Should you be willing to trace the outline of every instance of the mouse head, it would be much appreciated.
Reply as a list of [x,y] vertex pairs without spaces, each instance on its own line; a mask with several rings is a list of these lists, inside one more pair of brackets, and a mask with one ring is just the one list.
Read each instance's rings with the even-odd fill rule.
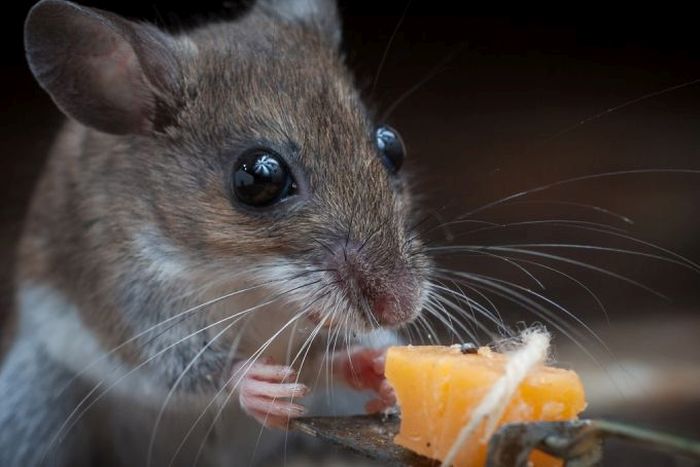
[[140,273],[161,261],[159,280],[203,276],[234,280],[242,275],[250,282],[265,284],[298,305],[297,310],[316,323],[341,321],[357,332],[402,325],[416,318],[422,308],[430,264],[413,229],[411,199],[401,171],[405,148],[396,130],[372,120],[339,53],[340,27],[336,7],[331,0],[263,0],[235,21],[212,23],[175,35],[104,12],[57,0],[43,0],[32,9],[26,24],[26,47],[29,64],[36,78],[66,115],[94,130],[86,141],[81,162],[84,208],[110,229],[99,229],[113,236],[102,243],[127,254],[110,256],[106,264],[143,261]]

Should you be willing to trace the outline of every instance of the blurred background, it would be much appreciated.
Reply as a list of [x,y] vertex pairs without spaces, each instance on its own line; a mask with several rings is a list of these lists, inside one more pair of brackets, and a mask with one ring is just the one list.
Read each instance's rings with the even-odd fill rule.
[[[700,82],[700,51],[695,14],[669,4],[651,8],[587,4],[543,8],[472,5],[459,7],[456,2],[416,0],[382,1],[340,0],[347,60],[379,120],[385,120],[401,132],[409,151],[408,169],[426,219],[421,226],[431,246],[468,245],[460,249],[434,250],[443,267],[511,282],[519,293],[543,296],[562,307],[538,300],[557,314],[549,328],[560,330],[555,341],[557,360],[580,372],[590,395],[589,416],[621,420],[700,439],[700,277],[691,261],[700,261]],[[2,150],[0,177],[0,316],[8,315],[12,303],[11,283],[13,252],[32,188],[62,117],[28,73],[22,50],[22,21],[33,1],[17,1],[5,6],[1,79],[0,146]],[[240,11],[239,2],[95,1],[83,3],[171,27],[186,27],[208,18]],[[605,465],[693,465],[680,460],[612,446]],[[510,325],[545,321],[515,302],[486,293]],[[609,172],[619,174],[560,184],[493,205],[493,201],[555,182]],[[441,278],[446,287],[456,287],[448,278]],[[669,172],[660,169],[685,169],[689,172]],[[577,318],[565,317],[565,308]]]

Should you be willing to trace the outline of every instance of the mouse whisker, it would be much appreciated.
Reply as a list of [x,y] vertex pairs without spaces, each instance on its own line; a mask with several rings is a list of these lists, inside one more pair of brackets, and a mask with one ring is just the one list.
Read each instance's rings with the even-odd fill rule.
[[[533,290],[512,282],[483,275],[474,273],[470,273],[448,272],[448,274],[468,280],[473,284],[475,283],[484,285],[513,296],[528,300],[533,299],[539,302],[543,302],[555,308],[571,319],[575,324],[581,326],[593,336],[601,345],[605,346],[605,343],[581,320],[561,304]],[[541,306],[538,309],[539,314],[544,318],[557,321],[562,326],[574,328],[554,312],[547,307]],[[446,270],[440,270],[441,273]]]
[[443,304],[436,301],[426,303],[424,311],[441,323],[442,325],[448,333],[448,335],[451,340],[456,337],[459,342],[464,342],[466,336],[471,334],[461,322],[458,322],[458,327],[465,333],[463,334],[456,328],[451,319],[448,320],[449,312],[444,308]]
[[[564,315],[572,319],[575,324],[582,327],[609,355],[610,350],[602,339],[583,322],[564,307],[543,295],[514,283],[478,274],[450,271],[445,272],[449,275],[458,277],[460,281],[464,281],[478,288],[488,291],[494,295],[505,299],[530,311],[550,324],[584,351],[595,363],[599,361],[582,342],[586,340],[577,327],[568,322],[548,307],[551,306],[564,313]],[[446,270],[439,270],[439,274]]]
[[[439,208],[430,209],[427,214],[414,223],[407,231],[414,233],[405,240],[403,245],[404,247],[408,244],[425,235],[438,229],[442,229],[446,240],[451,241],[453,236],[451,231],[446,223],[445,218],[442,214],[450,205],[454,204],[454,201],[442,204]],[[435,221],[435,224],[427,223],[431,219]]]
[[[212,422],[203,437],[205,441],[209,436],[225,407],[247,373],[257,361],[262,354],[272,343],[279,336],[291,325],[310,311],[315,302],[326,296],[329,292],[325,292],[316,298],[301,311],[295,314],[286,324],[282,326],[246,360],[241,364],[239,369],[233,372],[231,376],[212,397],[210,401],[203,409],[200,414],[193,422],[171,457],[169,465],[173,465],[177,457],[196,428],[211,408],[228,386],[232,387],[222,403]],[[199,451],[197,457],[202,454]],[[233,383],[237,376],[237,380]],[[325,286],[320,289],[325,289]]]
[[[445,328],[449,332],[450,340],[457,336],[457,339],[463,341],[464,339],[464,335],[469,335],[471,332],[467,329],[465,324],[461,320],[455,319],[451,312],[446,308],[444,303],[438,300],[438,294],[433,293],[426,299],[425,310],[436,318]],[[465,333],[462,335],[455,327],[456,326]]]
[[[301,373],[304,367],[304,363],[306,359],[312,344],[316,337],[323,327],[326,320],[332,318],[333,314],[329,313],[321,319],[307,339],[308,347],[299,367],[294,383],[299,385],[299,378],[301,377]],[[254,453],[257,451],[264,428],[262,425],[255,445]],[[289,420],[287,420],[287,428],[284,432],[285,440],[285,450],[287,445],[287,436],[289,432]],[[298,353],[289,365],[293,367],[299,355]],[[323,367],[324,366],[320,365],[318,374],[316,380],[320,374]],[[290,402],[294,402],[294,397],[290,398]],[[300,352],[305,347],[302,345]]]
[[681,169],[667,168],[655,169],[638,169],[611,171],[562,179],[519,192],[513,193],[497,200],[485,204],[459,216],[458,219],[466,219],[476,214],[511,201],[520,199],[531,194],[543,192],[555,187],[592,180],[614,177],[633,175],[660,174],[693,175],[700,175],[700,170],[694,169]]
[[525,247],[538,248],[552,248],[579,249],[606,252],[649,258],[664,262],[681,266],[700,274],[700,266],[682,257],[681,260],[665,256],[649,253],[643,251],[609,247],[592,244],[553,243],[527,243],[525,244],[518,244],[496,245],[497,247],[508,248],[512,247],[519,248]]
[[[597,366],[606,373],[610,374],[610,369],[603,365],[600,361],[584,343],[587,339],[573,326],[551,311],[548,307],[552,306],[562,312],[585,330],[605,352],[607,357],[614,361],[616,357],[606,343],[584,323],[561,305],[536,292],[515,284],[481,275],[458,272],[453,272],[449,275],[458,276],[460,283],[471,282],[473,287],[482,289],[494,295],[513,303],[518,307],[526,309],[545,320],[572,342]],[[438,275],[445,274],[438,271]],[[537,302],[544,302],[544,306]]]
[[238,323],[244,317],[239,317],[233,321],[212,337],[208,341],[194,356],[180,373],[178,377],[172,385],[163,402],[156,417],[149,442],[147,453],[147,461],[146,466],[149,467],[152,465],[153,450],[161,421],[169,402],[183,379],[187,373],[204,353],[225,333]]
[[[465,235],[492,230],[524,226],[544,225],[589,231],[622,239],[642,245],[662,253],[663,255],[654,254],[643,251],[609,247],[600,245],[559,243],[492,245],[486,246],[476,245],[470,246],[466,245],[456,246],[449,245],[427,248],[433,254],[451,254],[457,252],[479,254],[486,250],[499,252],[496,257],[511,264],[515,267],[526,264],[545,269],[551,266],[511,255],[517,254],[537,257],[571,264],[588,269],[592,269],[607,275],[611,275],[664,298],[662,294],[642,284],[620,275],[586,263],[569,258],[542,252],[528,250],[532,248],[563,248],[616,253],[649,258],[682,266],[697,271],[699,265],[681,255],[647,241],[628,235],[626,230],[611,225],[588,221],[569,219],[545,219],[487,226],[464,233]],[[581,281],[553,267],[551,270],[574,282],[588,293],[607,317],[607,312],[600,298]],[[627,224],[632,222],[627,218],[600,207],[578,203],[561,202],[558,204],[575,205],[605,213]],[[511,201],[515,203],[529,203],[528,199],[521,201]],[[525,270],[526,275],[534,277],[529,271]],[[453,221],[446,224],[454,224],[460,221]],[[535,278],[541,287],[541,282]]]
[[[70,431],[92,406],[93,406],[106,395],[109,391],[115,387],[126,378],[178,345],[199,334],[209,329],[228,321],[235,319],[239,316],[249,313],[280,300],[284,295],[300,288],[296,287],[272,298],[272,299],[231,315],[206,326],[190,334],[163,348],[116,379],[113,383],[100,393],[88,403],[87,402],[91,397],[94,391],[90,391],[76,406],[59,428],[57,432],[47,446],[45,456],[50,450],[64,435]],[[306,286],[318,283],[319,281],[316,281],[303,285]],[[104,382],[104,380],[97,384],[101,386]],[[81,407],[87,403],[86,407]]]
[[[332,315],[327,313],[316,326],[302,346],[300,350],[290,364],[293,367],[301,351],[303,351],[304,347],[308,343],[307,349],[301,362],[295,379],[295,384],[299,384],[299,379],[300,379],[304,364],[312,344],[318,334],[324,325],[326,320],[328,320]],[[265,426],[261,426],[254,450],[253,458],[257,450],[258,446]],[[289,420],[287,420],[287,428],[285,431],[285,441],[288,431],[289,433]],[[203,450],[204,444],[203,442],[200,446],[200,450]],[[290,398],[290,402],[294,402],[294,397]],[[266,418],[269,414],[269,411]]]
[[167,406],[170,399],[173,395],[177,387],[184,377],[194,364],[211,345],[222,335],[229,330],[242,319],[246,320],[231,344],[227,361],[231,361],[238,349],[246,328],[253,315],[247,315],[238,318],[209,340],[201,350],[196,354],[182,371],[168,393],[160,409],[152,430],[151,439],[149,443],[147,459],[147,466],[152,465],[152,457],[154,445],[156,439],[158,428]]
[[[332,357],[338,354],[338,342],[342,331],[342,342],[340,346],[342,352],[343,349],[348,350],[352,341],[351,334],[350,321],[351,317],[350,313],[345,313],[342,322],[339,322],[338,331],[334,340]],[[334,380],[332,376],[335,374],[335,358],[331,358],[330,364],[331,382],[331,396],[333,393],[333,384]]]
[[368,303],[362,303],[359,307],[361,312],[366,319],[372,329],[381,329],[381,326],[372,312],[369,307]]
[[340,304],[336,304],[329,314],[330,318],[329,330],[324,351],[314,385],[314,387],[318,385],[321,373],[325,372],[324,379],[327,400],[332,401],[331,388],[332,382],[330,369],[332,364],[332,356],[335,352],[335,347],[333,343],[335,337],[339,334],[341,324],[337,317],[337,312]]
[[[501,255],[489,252],[485,249],[479,249],[477,248],[469,250],[465,247],[465,251],[469,251],[481,255],[489,256],[503,261],[514,267],[522,272],[532,280],[541,290],[545,290],[544,284],[528,270],[528,269],[521,265],[519,263]],[[428,252],[435,251],[440,251],[439,248],[441,247],[436,247],[435,246],[436,250],[427,247]]]
[[[588,263],[559,255],[508,246],[480,246],[468,246],[469,249],[477,248],[486,249],[493,251],[500,251],[508,253],[515,253],[547,259],[573,265],[603,274],[607,276],[612,277],[642,289],[664,300],[670,300],[667,296],[641,283],[630,278],[610,270]],[[456,253],[460,251],[458,246],[452,253]],[[446,247],[441,251],[448,251]],[[468,252],[472,251],[462,250]]]
[[[307,314],[311,309],[315,302],[326,296],[327,292],[315,300],[304,307],[302,311],[298,312],[256,351],[242,366],[241,375],[236,382],[232,384],[231,390],[221,403],[218,411],[203,437],[193,463],[196,465],[203,451],[206,441],[228,403],[245,376],[255,362],[259,359],[262,354],[283,331],[291,324]],[[316,326],[307,340],[307,342],[315,336],[322,327],[328,317],[326,314]],[[302,348],[289,365],[293,366],[304,347],[302,344]],[[301,372],[301,367],[297,372],[295,383],[298,383]],[[244,370],[242,369],[247,365],[249,366]]]
[[[472,314],[471,316],[467,315],[467,311],[458,306],[455,310],[460,312],[464,315],[475,325],[479,326],[481,329],[489,334],[485,325],[473,314],[476,310],[481,316],[494,324],[497,328],[506,332],[510,332],[500,316],[492,311],[484,307],[482,304],[466,295],[464,292],[459,293],[449,288],[442,285],[439,282],[435,281],[431,285],[436,289],[445,292],[457,297],[461,301],[467,304],[468,309]],[[484,295],[474,288],[467,285],[467,287],[483,296]],[[436,298],[440,296],[439,294],[435,294]]]
[[[407,329],[409,329],[409,333],[410,339],[409,343],[424,345],[426,341],[423,333],[424,329],[421,327],[422,323],[422,319],[417,319],[411,323]],[[415,338],[411,335],[414,334],[410,331],[411,327],[416,334],[417,338]]]
[[296,382],[298,383],[300,377],[305,363],[313,343],[325,324],[332,316],[331,314],[326,314],[318,323],[302,345],[300,349],[295,356],[295,357],[290,365],[293,366],[303,353],[303,357],[301,357],[299,368],[297,375]]
[[[444,308],[445,305],[453,310],[459,316],[464,316],[471,325],[477,327],[489,336],[493,336],[493,333],[489,331],[488,327],[479,320],[473,314],[469,315],[463,308],[444,295],[436,293],[433,295],[436,302],[441,304],[441,309],[445,312],[453,316],[449,311]],[[482,306],[463,294],[455,291],[438,283],[433,283],[433,286],[441,291],[446,292],[458,300],[458,302],[466,303],[469,309],[473,313],[474,308],[477,308],[480,312],[484,314],[496,324],[497,328],[504,329],[505,325],[494,318],[486,309],[485,313]],[[474,330],[472,331],[467,330],[459,320],[456,320],[465,332],[474,342],[478,341]],[[462,342],[466,342],[459,336]]]
[[[494,228],[502,228],[541,225],[545,224],[549,226],[594,232],[622,239],[645,246],[662,253],[683,263],[682,265],[700,273],[700,264],[697,263],[671,250],[662,247],[654,243],[627,234],[626,230],[613,227],[606,224],[578,220],[564,219],[546,219],[511,223],[505,224]],[[487,227],[486,228],[473,230],[465,233],[464,235],[477,232],[482,232],[486,230],[493,230]]]
[[[623,234],[628,233],[627,229],[622,228],[603,223],[577,219],[563,218],[565,219],[544,219],[524,221],[510,222],[502,223],[486,222],[487,225],[460,233],[454,236],[462,238],[479,233],[510,229],[518,227],[524,227],[540,225],[575,228],[586,226],[599,228],[603,231],[612,232]],[[465,221],[470,221],[469,219],[453,221],[445,224],[454,225],[460,225]],[[481,224],[485,221],[479,221]]]
[[[437,302],[449,307],[457,314],[457,317],[464,316],[472,328],[472,329],[468,334],[471,339],[476,341],[476,327],[488,334],[488,328],[480,320],[476,319],[475,312],[475,308],[481,312],[481,308],[478,303],[474,303],[474,301],[463,295],[440,285],[435,284],[437,288],[444,292],[448,292],[449,296],[442,294],[435,294],[435,298]],[[461,306],[459,306],[459,303],[466,303],[469,313]],[[501,324],[496,321],[497,328]],[[457,300],[456,304],[451,297]]]
[[[344,317],[342,323],[339,323],[339,328],[334,341],[334,346],[333,355],[336,355],[338,352],[338,342],[342,331],[342,336],[341,349],[347,349],[350,345],[352,340],[351,335],[350,324],[349,326],[351,315],[348,313],[344,313]],[[335,359],[331,359],[330,368],[331,375],[335,375]],[[333,378],[331,378],[331,386],[333,383]]]
[[432,325],[430,321],[425,316],[421,315],[417,321],[420,326],[419,330],[420,329],[425,332],[425,336],[427,337],[427,341],[432,344],[438,344],[438,335]]
[[504,227],[504,224],[480,219],[458,219],[460,220],[444,221],[432,226],[426,230],[420,231],[416,231],[412,236],[407,239],[405,243],[409,243],[420,237],[424,237],[436,230],[454,226],[473,224],[481,225],[482,227],[471,230],[463,233],[455,234],[450,234],[451,239],[457,236],[462,237],[471,233],[481,232],[484,229],[492,228],[495,229]]
[[[567,227],[593,231],[635,242],[662,252],[670,257],[652,254],[642,251],[613,248],[597,245],[563,244],[527,244],[479,246],[453,246],[436,247],[440,250],[430,249],[434,254],[437,250],[441,253],[453,253],[459,251],[478,254],[485,249],[507,253],[533,256],[572,264],[607,274],[611,273],[623,280],[664,298],[661,294],[654,290],[637,282],[606,270],[561,256],[535,251],[530,251],[522,247],[537,247],[582,249],[618,253],[655,259],[690,268],[696,271],[697,265],[686,258],[671,251],[634,237],[605,229],[600,229],[589,226],[598,224],[573,221],[577,225],[567,225]],[[603,312],[607,320],[607,312],[600,298],[588,287],[580,281],[557,269],[552,268],[553,271],[574,282],[592,296],[598,306]],[[515,263],[530,264],[545,269],[550,268],[550,266],[537,262],[532,262],[523,258],[512,256],[502,256]],[[552,220],[550,221],[535,221],[519,223],[521,225],[549,222],[556,226],[559,222],[572,222],[567,220]]]
[[435,332],[432,328],[430,320],[425,316],[421,316],[419,332],[420,337],[422,342],[426,342],[430,345],[438,345],[440,344],[438,336],[436,336]]
[[426,334],[428,342],[435,345],[439,344],[438,336],[427,317],[421,315],[420,320],[422,327]]
[[[486,295],[477,289],[475,289],[464,284],[460,284],[452,280],[447,280],[455,289],[447,289],[450,293],[454,294],[456,289],[463,298],[473,307],[477,307],[480,313],[485,313],[485,315],[497,325],[497,328],[507,333],[508,329],[502,317],[496,304]],[[490,309],[487,308],[476,299],[469,297],[462,287],[466,288],[477,296],[485,301],[489,305]],[[474,310],[469,309],[473,314]]]
[[515,261],[532,265],[555,273],[564,277],[583,289],[586,293],[592,297],[598,307],[602,312],[608,324],[610,324],[610,318],[607,309],[598,295],[594,293],[592,289],[581,281],[575,278],[571,275],[549,265],[544,264],[540,262],[530,260],[521,258],[510,257]]
[[599,213],[610,217],[628,226],[634,225],[635,221],[627,216],[604,207],[587,203],[558,200],[515,200],[508,203],[510,205],[548,205],[570,207],[580,208],[584,210],[591,211],[591,213]]
[[408,0],[404,8],[401,16],[395,26],[384,50],[373,79],[370,91],[370,95],[374,95],[380,77],[392,46],[397,34],[406,18],[410,6],[413,0]]
[[381,122],[386,122],[391,115],[404,101],[410,97],[421,88],[447,69],[446,65],[451,61],[461,52],[465,45],[466,44],[460,44],[432,68],[423,78],[410,88],[404,92],[384,111],[379,120]]
[[[193,315],[196,312],[207,308],[222,301],[250,291],[269,286],[269,284],[261,284],[229,292],[187,309],[163,320],[153,325],[124,341],[98,357],[88,364],[81,370],[74,375],[58,392],[59,396],[84,375],[93,368],[128,345],[133,343],[161,326],[181,318]],[[272,282],[282,282],[288,279],[280,279]],[[179,325],[182,321],[175,323]],[[164,330],[167,331],[170,327]]]

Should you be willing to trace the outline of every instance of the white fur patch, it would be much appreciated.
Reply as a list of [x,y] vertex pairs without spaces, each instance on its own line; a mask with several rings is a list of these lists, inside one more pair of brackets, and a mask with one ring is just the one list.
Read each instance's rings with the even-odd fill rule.
[[19,296],[20,335],[22,339],[36,340],[53,356],[70,368],[75,369],[82,369],[86,363],[87,358],[103,353],[97,341],[89,330],[84,326],[79,317],[77,308],[66,300],[60,293],[49,287],[34,284],[30,285],[25,284],[20,287]]
[[397,333],[390,329],[378,329],[359,337],[358,344],[364,347],[375,348],[383,348],[396,345],[401,345],[402,343]]
[[165,281],[186,277],[190,268],[187,260],[181,252],[159,232],[157,228],[153,227],[149,227],[138,232],[134,235],[133,246],[133,252],[143,263],[148,271],[161,279]]
[[195,42],[188,37],[183,36],[178,38],[178,42],[180,46],[182,51],[192,56],[196,55],[200,52]]
[[[76,306],[68,301],[59,291],[44,285],[24,283],[20,287],[18,297],[19,325],[19,339],[26,343],[31,343],[43,347],[46,351],[57,363],[90,380],[108,385],[114,385],[113,390],[117,393],[127,392],[132,393],[137,392],[160,397],[163,393],[151,384],[148,378],[136,371],[127,378],[122,378],[130,369],[103,348],[92,332],[83,324]],[[126,384],[116,384],[121,380]]]
[[278,0],[271,3],[284,18],[288,20],[299,19],[304,20],[318,16],[321,12],[321,6],[318,0]]

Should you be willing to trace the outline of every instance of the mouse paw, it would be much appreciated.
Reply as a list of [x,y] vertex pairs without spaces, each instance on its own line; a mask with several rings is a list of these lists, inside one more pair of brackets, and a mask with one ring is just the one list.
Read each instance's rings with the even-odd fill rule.
[[366,404],[365,408],[368,413],[380,412],[394,406],[396,402],[396,397],[393,389],[385,378],[384,372],[386,349],[356,348],[346,352],[341,352],[337,355],[335,364],[340,377],[351,387],[358,390],[371,390],[375,392],[377,397]]
[[293,382],[296,378],[295,370],[287,366],[276,365],[269,359],[264,359],[251,365],[241,362],[234,367],[234,377],[238,373],[245,372],[238,387],[239,403],[244,411],[264,426],[270,428],[286,428],[290,419],[295,418],[304,414],[306,408],[292,401],[303,397],[310,391],[306,385]]

